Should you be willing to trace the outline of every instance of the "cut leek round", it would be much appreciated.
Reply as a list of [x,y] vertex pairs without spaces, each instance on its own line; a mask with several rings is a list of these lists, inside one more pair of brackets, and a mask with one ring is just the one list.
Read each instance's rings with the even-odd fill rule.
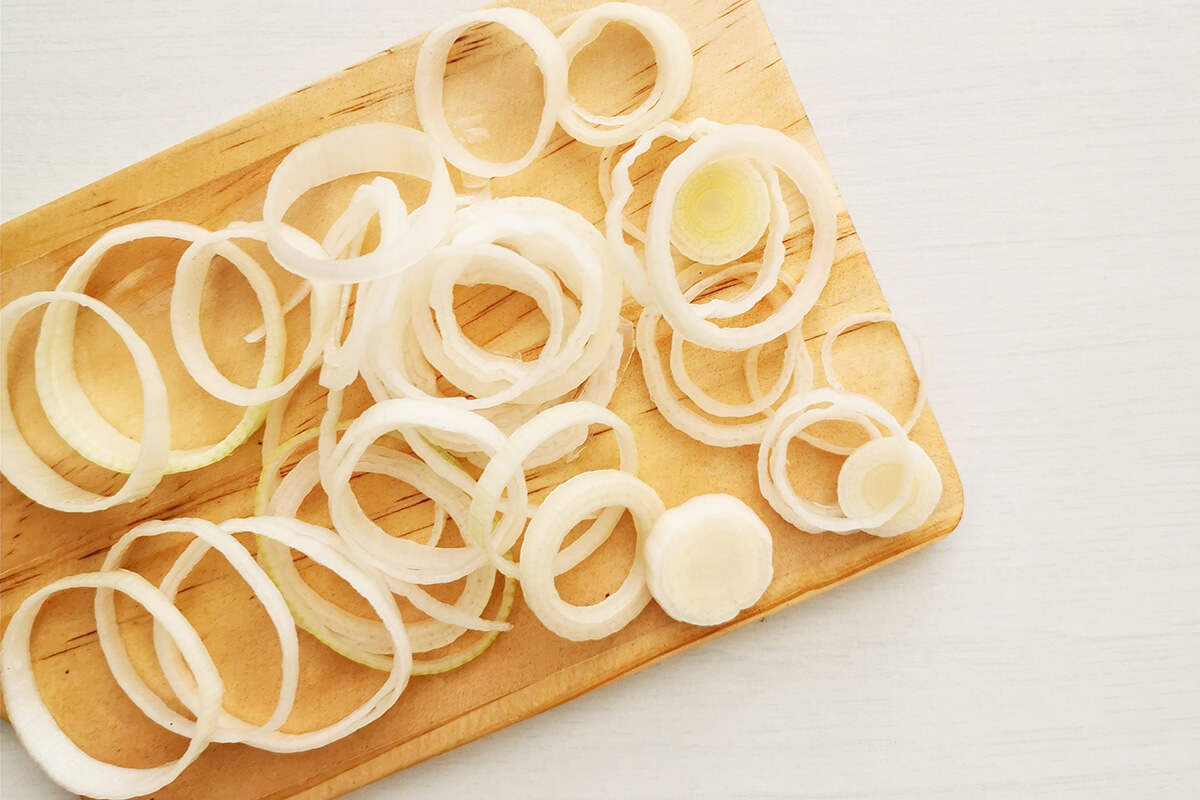
[[[862,529],[867,533],[882,537],[896,536],[912,531],[924,523],[936,508],[942,493],[942,479],[935,465],[924,449],[910,441],[888,437],[872,440],[855,449],[846,459],[839,473],[837,488],[839,506],[847,517],[864,517],[887,507],[907,491],[908,499],[893,516],[883,524]],[[915,465],[907,489],[902,482],[905,449]]]
[[644,552],[649,590],[663,610],[674,619],[696,625],[708,626],[727,622],[759,600],[773,576],[771,533],[757,514],[738,498],[727,494],[705,494],[693,498],[664,512],[655,524],[645,542]]

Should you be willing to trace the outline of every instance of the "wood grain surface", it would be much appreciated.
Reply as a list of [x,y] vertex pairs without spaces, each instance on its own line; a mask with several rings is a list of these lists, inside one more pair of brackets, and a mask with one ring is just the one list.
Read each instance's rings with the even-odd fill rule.
[[[953,529],[962,514],[962,489],[932,414],[925,412],[913,435],[933,455],[947,485],[940,507],[921,530],[896,540],[799,534],[776,517],[756,493],[753,447],[713,451],[676,432],[653,410],[635,361],[612,404],[634,427],[643,461],[639,474],[659,490],[668,507],[704,491],[728,491],[748,499],[776,533],[776,579],[760,603],[729,626],[706,630],[675,624],[652,607],[622,633],[600,642],[573,645],[549,635],[518,602],[514,629],[481,658],[450,675],[415,679],[395,710],[345,741],[310,754],[283,757],[237,746],[215,746],[159,797],[331,797],[529,716],[928,544]],[[214,227],[257,216],[269,173],[291,146],[315,134],[358,121],[387,120],[415,124],[410,85],[417,44],[411,41],[4,225],[1,290],[7,299],[52,286],[65,268],[99,233],[117,224],[163,217]],[[215,467],[168,479],[146,501],[79,519],[37,508],[4,482],[2,606],[5,621],[25,595],[54,577],[95,568],[112,540],[141,519],[188,515],[219,519],[248,514],[261,452],[252,442]],[[783,129],[819,156],[816,140],[756,4],[748,2],[655,3],[684,24],[696,49],[697,69],[692,94],[678,116],[753,123]],[[90,598],[70,595],[50,606],[34,644],[45,692],[70,733],[95,753],[149,764],[178,748],[178,741],[153,729],[105,681],[89,618]],[[273,657],[269,642],[251,656],[242,647],[263,624],[237,581],[213,565],[198,579],[188,606],[230,675],[234,705],[259,714],[273,689],[258,682]],[[503,39],[466,42],[448,79],[448,91],[500,130],[520,131],[537,99],[529,68]],[[136,245],[107,260],[89,288],[127,316],[165,359],[170,339],[161,315],[170,284],[169,264],[180,246],[156,240]],[[604,210],[594,183],[597,152],[558,133],[536,166],[494,185],[497,194],[536,194],[563,202],[596,222]],[[913,396],[914,376],[899,338],[884,325],[849,333],[837,351],[842,379],[901,412]],[[824,330],[843,315],[886,307],[848,214],[840,207],[834,275],[803,330],[814,353]],[[287,729],[305,729],[361,696],[378,678],[306,642],[303,690],[321,699],[302,702]],[[81,325],[82,381],[116,425],[135,432],[140,419],[128,393],[130,367],[105,331]],[[34,333],[27,329],[17,343],[11,384],[19,418],[39,447],[64,473],[94,487],[114,485],[114,479],[73,458],[38,415],[27,361]],[[257,322],[250,295],[227,275],[219,280],[222,301],[205,313],[220,320],[209,342],[235,376],[252,374],[255,348],[239,341]],[[184,445],[208,440],[236,420],[237,412],[206,397],[170,362],[174,433]],[[581,600],[616,584],[631,541],[628,533],[566,585]],[[636,101],[648,89],[649,53],[634,46],[618,48],[632,59],[606,78],[631,90]],[[543,492],[574,470],[603,463],[612,455],[605,434],[594,431],[595,442],[573,466],[534,474],[532,487]],[[372,487],[364,494],[405,533],[424,525],[388,487]],[[510,328],[515,309],[502,303],[475,321],[484,340]],[[292,431],[313,424],[323,404],[315,390],[296,403],[288,422]],[[163,569],[176,550],[166,545],[138,554],[136,565],[150,573]],[[803,214],[789,243],[790,269],[802,269],[806,237]],[[524,4],[548,22],[573,9],[568,3]],[[803,477],[828,482],[834,465],[817,463]],[[130,608],[130,636],[145,635],[146,621]],[[519,134],[487,145],[520,148]],[[725,375],[715,356],[702,356],[716,376]],[[654,170],[639,174],[647,197]],[[484,81],[495,81],[494,92],[473,91]],[[303,316],[289,323],[299,339]],[[96,709],[103,707],[107,721],[98,726]],[[307,223],[320,224],[315,207]]]

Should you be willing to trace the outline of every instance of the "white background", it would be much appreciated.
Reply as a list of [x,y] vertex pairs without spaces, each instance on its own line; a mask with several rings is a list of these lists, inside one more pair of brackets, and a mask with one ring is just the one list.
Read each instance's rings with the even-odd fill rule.
[[[957,532],[929,550],[727,637],[355,793],[352,798],[661,798],[1200,797],[1200,182],[1200,11],[1194,2],[797,3],[763,0],[766,15],[892,308],[924,332],[934,366],[930,397],[965,484],[966,514]],[[396,43],[476,4],[362,0],[354,4],[215,0],[197,4],[3,1],[3,218],[8,219]],[[27,760],[3,725],[3,797],[59,797]]]

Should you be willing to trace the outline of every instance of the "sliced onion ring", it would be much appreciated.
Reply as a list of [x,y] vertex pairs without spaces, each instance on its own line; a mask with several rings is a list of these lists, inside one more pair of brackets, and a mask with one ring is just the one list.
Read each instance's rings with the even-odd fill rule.
[[[166,387],[156,361],[148,346],[125,321],[103,302],[82,294],[55,291],[34,293],[14,300],[0,311],[0,461],[0,471],[17,489],[39,504],[59,511],[80,512],[98,511],[143,498],[157,486],[166,470],[170,454],[170,425]],[[73,303],[90,309],[99,315],[121,339],[131,354],[141,384],[143,424],[135,461],[122,488],[110,496],[96,494],[74,485],[58,474],[36,454],[20,430],[13,413],[8,383],[10,342],[18,323],[25,314],[40,306],[55,303]],[[105,455],[87,451],[79,454],[92,461]]]
[[584,113],[570,96],[558,112],[558,122],[567,133],[577,140],[593,146],[612,146],[631,141],[655,125],[667,119],[680,107],[690,90],[693,67],[693,53],[686,34],[675,21],[663,13],[631,3],[609,2],[591,8],[578,15],[558,38],[569,68],[570,62],[612,22],[624,23],[636,29],[652,46],[657,67],[655,83],[651,92],[638,108],[626,114],[608,117]]
[[616,470],[595,470],[576,475],[555,488],[543,501],[526,530],[521,549],[520,567],[522,590],[526,602],[545,627],[563,638],[580,641],[603,638],[623,628],[645,608],[651,597],[646,581],[642,557],[635,558],[629,573],[619,588],[599,603],[581,607],[565,602],[558,593],[554,580],[554,561],[562,542],[576,524],[592,512],[614,506],[628,509],[633,517],[638,539],[637,549],[640,554],[645,539],[664,510],[663,503],[654,489],[627,472]]
[[[392,123],[369,123],[334,130],[297,145],[281,162],[270,179],[263,208],[263,217],[269,249],[281,266],[301,277],[338,283],[354,283],[399,273],[421,258],[440,241],[447,228],[454,209],[454,192],[444,161],[433,139],[423,132]],[[311,239],[282,221],[288,209],[308,190],[343,177],[370,172],[401,173],[431,182],[425,203],[411,214],[406,225],[392,224],[381,218],[381,240],[374,251],[353,258],[337,259],[327,254],[311,255]]]
[[[525,11],[513,8],[489,8],[463,14],[436,28],[427,35],[419,50],[413,86],[417,114],[422,126],[440,145],[446,160],[462,171],[474,176],[491,178],[514,174],[533,162],[545,146],[554,130],[560,110],[566,102],[568,65],[562,48],[552,32],[536,17]],[[460,35],[472,27],[485,23],[498,24],[509,30],[531,48],[536,58],[536,64],[543,77],[543,109],[534,141],[527,152],[519,158],[508,162],[490,162],[469,153],[451,130],[445,115],[443,86],[449,52]]]
[[[8,622],[0,652],[0,676],[7,714],[14,730],[31,757],[52,780],[77,795],[118,800],[143,796],[161,789],[181,774],[204,751],[217,727],[224,690],[218,671],[197,632],[178,609],[142,576],[122,570],[68,576],[47,585],[24,600]],[[34,673],[30,648],[32,629],[39,610],[52,594],[76,588],[95,588],[97,593],[119,591],[141,604],[175,641],[196,683],[198,714],[187,749],[178,759],[152,768],[130,768],[102,762],[86,754],[60,728],[43,702]]]
[[[700,139],[667,166],[656,191],[648,220],[645,253],[647,280],[655,302],[672,328],[689,341],[717,350],[743,350],[774,339],[800,324],[823,290],[830,273],[836,240],[837,219],[833,190],[819,163],[802,145],[779,131],[741,124],[724,126]],[[671,252],[670,229],[677,193],[693,173],[709,164],[733,157],[750,158],[781,171],[806,196],[815,234],[808,262],[796,290],[782,308],[763,321],[742,328],[720,327],[686,301],[679,287]],[[628,159],[633,149],[621,159]]]

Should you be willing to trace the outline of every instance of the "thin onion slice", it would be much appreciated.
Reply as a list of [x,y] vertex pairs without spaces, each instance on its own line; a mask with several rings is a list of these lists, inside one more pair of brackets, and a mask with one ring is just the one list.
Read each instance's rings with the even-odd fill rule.
[[943,488],[940,474],[929,455],[916,443],[889,437],[871,440],[859,447],[847,457],[839,472],[837,488],[839,505],[846,517],[864,517],[887,506],[897,495],[906,492],[905,484],[900,482],[906,449],[914,464],[912,479],[907,488],[908,498],[901,508],[882,525],[864,528],[864,532],[881,537],[893,537],[915,530],[929,518],[939,502]]
[[[468,515],[468,539],[486,551],[493,564],[506,575],[517,576],[520,567],[504,557],[494,543],[494,519],[502,492],[506,486],[511,487],[518,476],[524,477],[524,462],[540,447],[562,432],[597,423],[611,426],[617,439],[621,470],[634,476],[637,468],[637,452],[632,430],[626,422],[606,408],[591,403],[575,401],[562,404],[543,411],[516,430],[491,457],[472,494],[472,501]],[[623,512],[618,508],[604,511],[582,535],[555,557],[552,575],[558,575],[574,567],[606,541]],[[525,512],[525,496],[510,497],[509,515],[523,517]]]
[[925,384],[928,374],[928,364],[922,340],[918,332],[889,312],[868,312],[845,317],[828,330],[823,341],[821,353],[821,361],[826,380],[831,388],[838,390],[844,390],[834,365],[833,350],[836,339],[844,333],[859,326],[873,323],[890,322],[902,332],[908,334],[917,346],[921,367],[918,377],[918,392],[912,409],[901,426],[906,433],[911,431],[922,412],[927,401]]
[[262,737],[256,746],[274,752],[298,752],[318,748],[343,738],[377,719],[393,706],[405,688],[412,671],[412,653],[404,624],[394,598],[384,583],[382,575],[371,568],[347,557],[342,541],[331,531],[293,518],[264,516],[229,520],[219,526],[230,533],[247,532],[254,534],[259,540],[268,539],[300,552],[319,564],[331,570],[369,603],[390,638],[391,654],[387,677],[372,696],[337,722],[315,730],[292,734],[278,731]]
[[[863,396],[827,389],[817,389],[790,399],[771,420],[759,451],[758,463],[759,485],[763,496],[777,513],[800,530],[812,533],[826,531],[845,533],[873,528],[884,524],[901,509],[908,499],[903,493],[899,493],[882,507],[865,514],[852,516],[831,513],[828,509],[798,496],[788,480],[787,471],[787,451],[790,440],[799,436],[808,427],[821,421],[838,420],[864,425],[876,439],[875,423],[885,428],[890,436],[905,442],[907,437],[894,417],[875,402]],[[896,484],[904,486],[912,480],[915,469],[912,453],[906,449],[902,452],[901,469]]]
[[[270,252],[283,268],[309,280],[354,283],[400,273],[413,264],[439,242],[447,229],[454,209],[454,191],[440,151],[430,135],[395,123],[368,123],[330,131],[297,145],[281,162],[270,179],[263,208],[263,220]],[[346,176],[374,172],[407,174],[431,182],[426,201],[403,223],[388,216],[381,217],[381,242],[372,252],[341,260],[328,254],[312,255],[311,238],[283,222],[287,210],[308,190]]]
[[671,226],[671,240],[681,254],[697,263],[711,265],[727,264],[744,256],[761,240],[770,220],[771,201],[767,181],[749,159],[728,159],[711,163],[693,173],[684,183],[676,197]]
[[[418,55],[413,87],[417,114],[422,127],[441,147],[446,160],[466,174],[489,178],[514,174],[530,164],[542,151],[554,130],[560,110],[566,102],[568,65],[562,48],[552,32],[536,17],[528,12],[513,8],[489,8],[463,14],[431,31],[422,43]],[[522,40],[534,52],[537,67],[543,76],[543,109],[533,143],[522,157],[506,162],[490,162],[469,153],[455,135],[446,119],[444,105],[444,80],[449,53],[456,40],[471,27],[486,23],[500,24]]]
[[[836,238],[837,218],[832,187],[817,160],[799,143],[776,130],[747,125],[726,125],[696,141],[666,168],[656,191],[648,220],[645,253],[647,280],[656,305],[673,329],[690,341],[716,350],[744,350],[777,337],[800,324],[823,290],[831,269]],[[670,227],[678,194],[690,176],[707,165],[734,157],[751,158],[783,173],[807,199],[814,230],[813,244],[804,273],[791,297],[776,313],[757,323],[742,328],[722,327],[704,317],[724,315],[727,310],[702,312],[685,299],[679,287],[671,254]]]
[[[43,318],[36,350],[36,386],[48,419],[62,438],[93,462],[117,472],[129,472],[136,462],[139,444],[121,433],[97,410],[80,384],[75,364],[76,306],[72,304],[51,304]],[[104,256],[115,246],[150,238],[168,238],[193,243],[208,240],[213,234],[199,226],[168,220],[151,220],[114,228],[101,236],[70,266],[59,282],[56,290],[82,293]],[[233,429],[215,444],[171,451],[166,472],[176,473],[194,470],[223,459],[244,442],[261,424],[267,412],[264,406],[249,406]],[[226,241],[215,245],[217,253],[226,259],[259,291],[265,276],[257,263],[233,243]],[[258,380],[260,386],[277,380],[282,371],[284,340],[276,334],[268,340]]]
[[526,602],[544,626],[561,637],[575,641],[604,638],[622,629],[645,608],[651,597],[646,581],[642,557],[635,558],[629,573],[619,588],[599,603],[582,607],[565,602],[558,593],[554,580],[554,563],[562,542],[576,524],[590,513],[615,506],[628,509],[636,527],[639,553],[643,551],[644,541],[664,510],[663,503],[654,489],[627,472],[616,470],[596,470],[578,474],[556,487],[543,501],[526,530],[521,549],[520,566],[522,591]]
[[607,25],[614,22],[627,24],[637,30],[651,46],[657,64],[655,83],[650,93],[638,108],[628,113],[614,116],[598,116],[584,112],[570,96],[558,112],[558,122],[567,133],[577,140],[590,145],[602,147],[616,145],[631,141],[655,125],[669,118],[683,103],[690,89],[693,69],[693,53],[686,34],[675,21],[663,13],[631,3],[609,2],[591,8],[578,15],[558,38],[566,59],[568,70],[571,62],[587,45],[596,39]]
[[[215,664],[194,628],[163,594],[140,575],[122,570],[68,576],[47,585],[24,600],[8,622],[0,652],[0,676],[7,714],[14,730],[31,757],[51,779],[72,793],[91,797],[124,800],[153,793],[173,781],[205,750],[217,727],[224,689]],[[141,605],[172,636],[196,683],[198,714],[187,749],[178,759],[150,768],[121,767],[94,759],[77,746],[58,725],[42,700],[34,673],[30,648],[33,623],[46,600],[55,593],[78,588],[96,588],[98,593],[120,591]]]
[[[83,294],[56,291],[34,293],[14,300],[0,311],[0,471],[15,487],[35,502],[52,509],[73,512],[99,511],[145,497],[158,485],[168,466],[170,455],[170,425],[166,387],[156,361],[148,346],[122,318],[102,302]],[[143,424],[134,462],[121,489],[109,496],[99,495],[78,487],[59,475],[36,454],[20,430],[13,413],[8,381],[10,344],[17,325],[24,315],[41,306],[55,303],[76,304],[96,312],[121,339],[132,356],[141,386]],[[79,453],[88,460],[105,459],[105,454],[90,450]]]
[[703,494],[667,510],[658,519],[646,540],[644,550],[649,590],[663,610],[674,619],[696,625],[708,626],[727,622],[758,601],[770,583],[773,574],[771,533],[757,514],[739,498],[726,494]]
[[[148,521],[129,530],[108,550],[101,572],[118,570],[126,553],[139,539],[186,532],[195,538],[177,559],[160,584],[159,591],[173,604],[180,583],[210,548],[218,551],[245,582],[268,614],[279,642],[281,654],[279,695],[274,711],[264,724],[253,725],[223,710],[212,739],[218,742],[244,742],[255,746],[264,741],[286,721],[294,703],[299,673],[299,650],[295,627],[289,610],[278,590],[247,550],[229,534],[210,522],[200,519],[179,518],[169,521]],[[98,641],[114,678],[125,693],[142,712],[164,728],[188,736],[196,735],[196,723],[174,711],[151,689],[134,668],[119,630],[113,595],[108,591],[99,591],[94,602]],[[176,660],[178,651],[164,635],[168,632],[157,621],[154,628],[154,647],[164,675],[184,707],[198,714],[199,700]]]

